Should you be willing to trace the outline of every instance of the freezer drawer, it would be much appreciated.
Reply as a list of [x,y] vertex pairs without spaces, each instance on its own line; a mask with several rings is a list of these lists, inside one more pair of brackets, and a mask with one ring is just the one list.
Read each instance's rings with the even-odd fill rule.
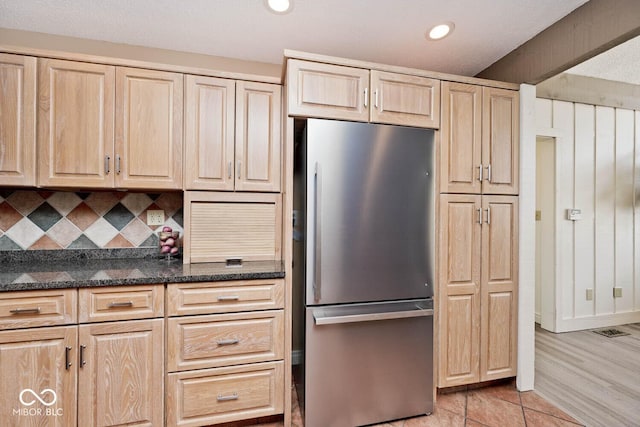
[[349,427],[375,423],[429,413],[433,411],[433,315],[431,299],[408,302],[364,304],[342,306],[308,307],[306,311],[306,330],[304,400],[305,427]]

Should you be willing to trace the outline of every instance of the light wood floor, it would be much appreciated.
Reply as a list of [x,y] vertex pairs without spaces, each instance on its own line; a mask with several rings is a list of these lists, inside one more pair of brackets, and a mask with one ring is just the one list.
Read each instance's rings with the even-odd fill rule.
[[610,338],[601,336],[591,331],[582,331],[556,334],[548,332],[536,325],[535,384],[536,392],[587,426],[592,427],[640,426],[640,323],[615,327],[632,335]]

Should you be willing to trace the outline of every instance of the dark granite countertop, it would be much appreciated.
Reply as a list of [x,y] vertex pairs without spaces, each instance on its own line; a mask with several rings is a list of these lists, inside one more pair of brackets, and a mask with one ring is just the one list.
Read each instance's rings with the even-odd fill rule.
[[[112,252],[105,257],[88,251],[47,251],[39,257],[35,254],[4,254],[0,256],[0,292],[7,291],[52,289],[124,285],[156,284],[210,281],[262,279],[284,278],[284,264],[279,261],[260,261],[246,262],[239,266],[230,267],[223,263],[211,263],[183,264],[180,258],[169,260],[159,257],[156,250],[148,252]],[[64,254],[53,254],[53,252],[64,252]]]

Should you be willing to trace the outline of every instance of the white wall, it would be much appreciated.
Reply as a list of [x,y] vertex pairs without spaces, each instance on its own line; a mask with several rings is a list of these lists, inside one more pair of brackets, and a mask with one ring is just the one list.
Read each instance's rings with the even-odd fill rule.
[[[536,99],[536,126],[538,135],[555,137],[556,173],[555,213],[556,223],[555,259],[556,281],[555,297],[556,311],[554,330],[558,332],[606,326],[640,321],[640,202],[636,203],[640,184],[640,111],[622,109],[543,99]],[[566,210],[570,208],[582,209],[582,219],[577,221],[566,220]],[[613,298],[613,286],[622,288],[622,298]],[[594,298],[590,301],[586,299],[586,289],[593,289]]]

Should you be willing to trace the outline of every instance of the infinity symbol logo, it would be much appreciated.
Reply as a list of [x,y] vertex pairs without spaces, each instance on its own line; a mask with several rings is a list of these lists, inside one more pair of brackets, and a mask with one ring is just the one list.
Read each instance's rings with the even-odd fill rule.
[[[19,399],[22,404],[26,406],[30,406],[34,404],[36,400],[46,406],[51,406],[55,404],[57,400],[57,396],[54,390],[50,389],[45,389],[41,391],[39,395],[31,389],[27,388],[27,389],[22,390],[19,396]],[[29,393],[35,398],[30,401],[24,401],[24,395]],[[48,394],[53,395],[53,399],[51,402],[47,402],[44,398]]]

